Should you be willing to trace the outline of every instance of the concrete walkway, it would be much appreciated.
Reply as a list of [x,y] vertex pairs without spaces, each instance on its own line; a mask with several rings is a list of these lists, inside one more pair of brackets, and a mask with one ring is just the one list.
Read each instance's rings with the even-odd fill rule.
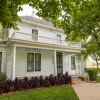
[[100,83],[79,83],[74,85],[73,86],[73,87],[79,98],[79,100],[100,100]]

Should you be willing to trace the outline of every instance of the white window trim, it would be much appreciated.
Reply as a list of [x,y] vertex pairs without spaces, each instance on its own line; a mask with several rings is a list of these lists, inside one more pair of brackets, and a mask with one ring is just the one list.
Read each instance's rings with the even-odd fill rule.
[[[41,72],[42,68],[41,69],[40,71],[36,71],[35,68],[35,54],[37,53],[41,54],[41,65],[42,65],[42,53],[41,52],[27,52],[27,54],[28,56],[28,53],[34,53],[34,70],[32,71],[28,71],[27,68],[28,67],[27,64],[27,57],[26,58],[26,71],[27,73],[36,72]],[[42,67],[42,66],[41,66],[41,67]]]

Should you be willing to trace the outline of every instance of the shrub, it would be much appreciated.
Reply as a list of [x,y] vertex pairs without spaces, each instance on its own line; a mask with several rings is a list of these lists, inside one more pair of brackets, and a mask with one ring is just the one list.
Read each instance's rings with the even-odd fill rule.
[[29,81],[28,84],[30,89],[31,88],[35,88],[37,85],[35,78],[36,77],[32,77]]
[[7,79],[7,75],[2,73],[0,73],[0,82],[5,82]]
[[50,86],[49,79],[48,77],[45,77],[44,82],[44,87],[49,87]]
[[24,89],[24,90],[27,89],[41,87],[47,87],[52,86],[65,84],[69,84],[70,83],[71,85],[71,78],[68,74],[68,72],[67,72],[63,75],[58,74],[57,76],[51,75],[49,77],[45,77],[44,80],[42,76],[38,77],[40,78],[36,77],[31,77],[33,78],[29,79],[26,77],[25,77],[22,79],[15,78],[12,82],[12,80],[7,80],[6,82],[2,81],[4,82],[0,82],[0,94],[5,93],[7,93],[11,91],[21,90]]
[[56,84],[55,77],[51,74],[49,77],[49,82],[51,86],[57,85]]
[[95,81],[97,77],[97,70],[88,70],[87,73],[88,71],[90,81]]
[[24,86],[22,80],[17,78],[15,78],[15,79],[12,84],[13,84],[13,89],[14,91],[19,90],[21,90],[23,87]]
[[44,86],[44,81],[42,76],[40,76],[39,79],[39,86],[42,87]]

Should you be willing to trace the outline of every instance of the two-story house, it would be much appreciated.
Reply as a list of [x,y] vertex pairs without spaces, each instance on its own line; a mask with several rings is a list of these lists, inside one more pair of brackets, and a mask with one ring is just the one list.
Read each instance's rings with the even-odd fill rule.
[[55,75],[59,74],[63,74],[67,71],[72,76],[82,76],[84,73],[83,60],[83,56],[81,55],[81,51],[85,49],[81,48],[81,43],[79,42],[66,42],[65,39],[66,35],[65,35],[63,30],[61,29],[56,29],[51,23],[46,21],[42,19],[35,18],[30,16],[21,16],[22,22],[17,22],[19,30],[9,29],[8,30],[5,34],[3,32],[1,35],[4,41],[0,43],[0,71],[7,74],[8,78],[13,79],[16,77],[21,78],[27,76],[27,77],[38,76],[42,75],[43,76],[47,76],[51,74]]

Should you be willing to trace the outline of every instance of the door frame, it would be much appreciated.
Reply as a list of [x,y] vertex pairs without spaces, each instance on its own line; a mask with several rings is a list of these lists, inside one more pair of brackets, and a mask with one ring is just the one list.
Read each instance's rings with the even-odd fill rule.
[[[62,52],[57,52],[57,74],[63,74],[63,59]],[[58,56],[60,56],[62,61],[61,62],[61,66],[58,66]],[[61,73],[58,72],[58,67],[61,67]],[[59,61],[59,63],[60,63],[60,62]]]

